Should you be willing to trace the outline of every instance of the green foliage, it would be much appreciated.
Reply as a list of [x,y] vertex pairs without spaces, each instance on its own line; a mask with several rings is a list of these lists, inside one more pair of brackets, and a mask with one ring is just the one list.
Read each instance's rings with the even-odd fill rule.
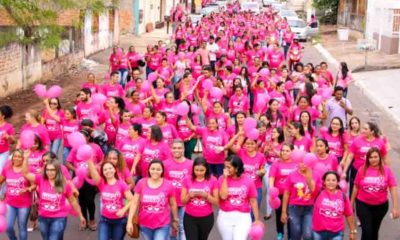
[[313,6],[317,9],[320,14],[319,19],[321,23],[329,23],[333,24],[336,23],[337,19],[339,0],[314,0],[313,2]]
[[[3,46],[11,42],[18,42],[25,45],[35,43],[41,44],[42,47],[49,48],[55,47],[59,45],[64,28],[57,24],[57,20],[60,13],[64,10],[76,10],[81,11],[90,10],[95,13],[100,14],[107,10],[107,5],[111,2],[106,0],[0,0],[0,7],[6,10],[16,25],[16,28],[6,31],[0,33],[0,46]],[[73,19],[77,26],[81,24],[79,19]],[[110,3],[116,4],[115,0]]]

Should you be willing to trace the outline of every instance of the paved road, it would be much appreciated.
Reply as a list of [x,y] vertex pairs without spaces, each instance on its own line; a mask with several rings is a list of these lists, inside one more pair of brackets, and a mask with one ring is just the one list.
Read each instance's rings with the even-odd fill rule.
[[[394,123],[392,119],[379,109],[371,100],[367,99],[362,90],[354,86],[350,88],[349,97],[355,110],[355,114],[361,118],[363,122],[371,120],[378,122],[382,129],[381,130],[388,136],[393,149],[389,152],[389,156],[392,161],[392,166],[396,174],[400,169],[400,165],[397,160],[400,152],[400,143],[398,137],[400,133],[398,126]],[[92,232],[88,231],[80,232],[78,229],[78,222],[76,218],[70,218],[68,220],[68,224],[64,239],[67,240],[77,239],[82,240],[97,239],[97,232]],[[387,215],[381,228],[380,235],[380,239],[387,239],[389,240],[400,239],[400,233],[397,228],[400,222],[391,220],[388,215]],[[316,64],[325,59],[310,45],[306,43],[305,51],[304,62],[311,62]],[[265,223],[267,231],[264,239],[269,239],[267,240],[275,239],[275,219],[273,218]],[[209,238],[211,240],[216,240],[221,239],[215,226]],[[29,233],[29,239],[36,240],[41,239],[39,231]],[[1,233],[0,239],[6,239],[5,235]],[[333,67],[331,66],[332,71],[337,71]]]

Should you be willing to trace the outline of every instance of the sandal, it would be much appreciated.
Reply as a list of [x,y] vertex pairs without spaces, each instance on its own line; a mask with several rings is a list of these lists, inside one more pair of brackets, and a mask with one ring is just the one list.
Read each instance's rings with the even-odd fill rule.
[[97,230],[97,226],[95,222],[92,222],[88,224],[88,229],[92,231],[96,231]]
[[38,227],[38,225],[36,221],[32,223],[32,226],[27,228],[28,233],[29,232],[32,232],[36,230]]
[[89,227],[86,225],[82,225],[79,227],[79,231],[83,231],[87,229]]
[[268,220],[273,216],[271,215],[266,215],[262,218],[266,221]]

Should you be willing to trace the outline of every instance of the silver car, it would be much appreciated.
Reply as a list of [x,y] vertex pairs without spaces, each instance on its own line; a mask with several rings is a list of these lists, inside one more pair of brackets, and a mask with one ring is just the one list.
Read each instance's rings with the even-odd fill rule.
[[292,32],[294,32],[296,36],[299,40],[303,40],[306,41],[307,39],[315,36],[318,35],[319,31],[319,24],[316,25],[316,27],[312,28],[306,24],[303,20],[299,19],[288,19],[288,23],[291,28]]

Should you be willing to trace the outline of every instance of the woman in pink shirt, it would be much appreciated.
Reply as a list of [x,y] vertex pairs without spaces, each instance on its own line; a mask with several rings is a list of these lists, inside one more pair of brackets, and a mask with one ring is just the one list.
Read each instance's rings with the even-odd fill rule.
[[302,125],[305,132],[305,136],[311,139],[314,145],[316,132],[312,124],[311,117],[310,113],[307,111],[302,111],[300,114],[300,122]]
[[42,123],[46,126],[50,139],[51,144],[50,145],[50,150],[56,154],[58,154],[62,139],[62,129],[61,124],[63,120],[64,116],[64,112],[61,108],[60,102],[58,98],[52,98],[44,100],[44,104],[46,109],[42,111]]
[[36,175],[29,172],[27,159],[25,159],[22,170],[24,177],[34,184],[38,186],[38,202],[39,228],[43,239],[63,239],[64,233],[67,223],[68,210],[67,205],[67,200],[79,217],[81,225],[85,225],[86,221],[77,202],[72,190],[71,183],[67,182],[61,170],[61,163],[58,161],[51,161],[45,164],[43,174]]
[[266,118],[268,119],[269,123],[272,128],[279,127],[285,130],[286,126],[286,117],[279,109],[279,101],[275,99],[271,99],[268,103],[269,106],[267,111],[266,114]]
[[30,183],[24,176],[22,172],[23,160],[23,151],[18,149],[13,152],[11,159],[11,163],[6,165],[2,171],[0,177],[0,184],[4,184],[4,181],[7,188],[5,195],[5,202],[7,205],[7,212],[6,216],[7,222],[7,236],[11,239],[17,239],[14,228],[15,220],[18,220],[19,239],[23,240],[27,240],[27,224],[30,211],[32,203],[32,196],[31,192],[35,189],[35,186],[30,184]]
[[112,72],[110,75],[110,81],[108,82],[103,83],[102,88],[102,93],[107,97],[124,97],[124,91],[122,86],[118,84],[119,78],[118,72]]
[[352,79],[351,73],[350,70],[349,70],[346,62],[341,62],[338,70],[337,77],[335,84],[335,86],[342,86],[344,90],[343,93],[343,97],[345,97],[346,98],[348,90],[348,85],[351,83]]
[[126,163],[123,155],[118,149],[110,148],[112,149],[108,149],[104,156],[104,161],[103,161],[97,165],[100,166],[105,162],[109,162],[114,165],[117,172],[118,179],[121,181],[125,182],[129,189],[133,189],[135,185],[134,181],[133,180],[133,176],[130,175],[130,172],[126,165]]
[[[27,110],[29,111],[25,113],[25,120],[26,122],[22,127],[20,132],[23,132],[25,130],[30,130],[34,132],[42,141],[45,148],[49,148],[51,142],[47,128],[42,124],[41,123],[41,116],[39,112],[33,109],[30,110]],[[17,147],[22,143],[18,142]]]
[[290,130],[290,134],[292,138],[293,136],[292,142],[295,148],[298,149],[303,150],[307,152],[310,152],[313,147],[312,144],[312,140],[309,138],[305,136],[305,133],[302,124],[298,122],[293,122],[291,125]]
[[181,196],[182,203],[185,204],[185,213],[183,222],[184,226],[186,239],[197,240],[208,239],[208,237],[214,224],[213,205],[218,205],[218,200],[219,202],[217,179],[213,176],[212,176],[206,161],[203,157],[197,157],[193,162],[192,175],[185,178],[183,181]]
[[142,148],[145,141],[145,139],[141,137],[142,130],[142,126],[141,125],[137,123],[132,123],[128,130],[128,136],[122,139],[117,146],[117,148],[123,155],[125,159],[128,170],[131,171],[134,160],[137,154],[140,153],[140,149]]
[[388,197],[388,191],[389,189],[392,199],[392,203],[391,216],[393,220],[399,218],[397,184],[395,176],[391,169],[385,164],[381,150],[376,147],[372,147],[367,151],[365,164],[358,170],[354,183],[354,188],[351,197],[352,206],[355,204],[357,215],[361,223],[362,233],[362,240],[379,240],[379,231],[381,223],[389,208]]
[[[297,170],[298,164],[293,161],[290,157],[290,155],[293,149],[293,145],[285,143],[284,142],[280,151],[280,160],[272,164],[269,173],[269,188],[273,187],[278,189],[279,193],[279,197],[282,202],[283,196],[285,189],[288,176],[293,172]],[[284,239],[284,223],[281,222],[282,209],[282,205],[275,210],[276,214],[276,219],[277,239],[280,240]],[[290,224],[287,224],[288,239],[290,239]]]
[[177,210],[177,206],[173,188],[171,182],[170,182],[164,178],[164,166],[162,161],[157,159],[150,161],[146,176],[138,182],[135,188],[135,192],[130,209],[127,226],[127,232],[131,233],[133,228],[132,223],[132,219],[137,211],[138,213],[140,225],[140,232],[145,240],[160,240],[169,239],[170,230],[171,224],[174,232],[178,230],[179,220]]
[[250,230],[252,222],[250,212],[252,211],[254,215],[255,224],[263,225],[261,224],[259,216],[259,210],[257,204],[257,194],[256,187],[253,181],[244,175],[244,165],[241,159],[237,155],[232,155],[226,159],[224,163],[225,167],[223,176],[218,179],[219,193],[219,204],[220,208],[217,220],[217,226],[223,240],[246,239]]
[[71,144],[68,141],[68,136],[72,133],[78,131],[79,131],[79,123],[77,119],[76,112],[74,108],[70,107],[65,110],[64,117],[61,125],[63,136],[63,163],[65,164],[67,158],[72,148]]
[[[348,141],[348,147],[350,147],[355,139],[360,136],[361,130],[361,122],[359,118],[355,116],[354,116],[352,117],[351,117],[348,124],[348,128],[345,132],[347,141]],[[344,156],[344,160],[346,156]]]
[[131,114],[128,110],[124,109],[120,114],[120,122],[118,126],[116,131],[115,144],[114,146],[119,146],[122,140],[129,136],[129,129],[132,125],[131,120]]
[[171,146],[174,139],[179,137],[176,129],[174,125],[166,122],[167,116],[165,112],[160,111],[155,114],[155,116],[156,124],[159,126],[162,132],[163,136],[163,141],[169,146]]
[[1,107],[0,105],[0,171],[2,170],[6,163],[9,157],[10,153],[10,144],[14,143],[15,139],[14,135],[15,131],[13,125],[7,122],[8,119],[12,117],[13,113],[12,108],[6,105],[2,105]]
[[333,154],[331,154],[327,140],[323,139],[317,139],[316,142],[315,150],[315,154],[317,158],[317,163],[321,163],[323,164],[325,168],[325,172],[328,171],[333,171],[337,172],[338,170],[338,162],[337,157]]
[[318,184],[313,176],[311,168],[307,167],[303,162],[299,162],[297,170],[292,172],[287,178],[285,186],[285,190],[282,203],[282,213],[281,220],[284,224],[288,222],[288,216],[290,216],[290,235],[292,240],[311,239],[312,237],[312,233],[311,229],[313,209],[314,200],[317,192],[317,188]]
[[108,161],[104,161],[100,166],[100,171],[98,172],[92,160],[88,160],[89,173],[95,184],[98,188],[100,193],[101,210],[99,224],[98,235],[98,239],[103,240],[119,240],[124,238],[126,231],[126,227],[127,219],[126,214],[130,207],[133,196],[126,182],[120,179],[117,168],[114,164]]
[[149,133],[150,129],[151,126],[156,124],[154,117],[154,108],[150,106],[146,106],[145,108],[144,106],[142,117],[136,117],[132,119],[132,122],[135,123],[141,124],[142,128],[142,132],[141,135],[143,138],[147,138]]
[[346,195],[346,193],[341,190],[339,185],[340,177],[335,171],[328,171],[322,176],[323,185],[322,189],[315,198],[314,207],[312,218],[312,222],[313,240],[344,240],[344,228],[345,230],[344,217],[346,219],[350,229],[350,233],[349,240],[355,240],[357,231],[354,222],[353,211],[349,199]]
[[92,94],[100,92],[100,85],[98,84],[95,76],[94,73],[88,73],[87,77],[86,78],[86,82],[81,85],[81,88],[86,88],[90,89],[90,90]]
[[232,117],[238,112],[243,112],[247,114],[248,116],[250,108],[250,103],[248,98],[243,92],[243,87],[239,86],[235,86],[237,87],[234,87],[234,93],[231,97],[229,101],[229,113]]
[[201,105],[207,121],[209,118],[213,118],[217,119],[218,129],[227,131],[226,130],[230,127],[231,123],[230,118],[228,114],[224,112],[224,109],[222,103],[218,101],[214,102],[211,107],[208,104],[207,99],[203,98]]
[[348,145],[346,137],[345,131],[342,120],[338,117],[334,117],[331,121],[330,125],[328,129],[328,132],[321,132],[321,138],[326,139],[328,143],[329,147],[330,153],[335,155],[340,163],[342,161],[343,157],[347,155]]

